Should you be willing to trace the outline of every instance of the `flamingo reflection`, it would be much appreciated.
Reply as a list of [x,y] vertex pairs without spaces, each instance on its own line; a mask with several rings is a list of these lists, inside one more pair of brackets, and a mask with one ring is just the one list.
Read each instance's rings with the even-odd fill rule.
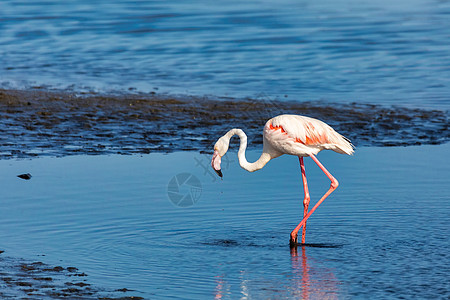
[[[338,289],[339,283],[335,276],[330,270],[317,268],[315,267],[311,268],[309,264],[305,246],[299,247],[291,247],[291,262],[294,276],[293,278],[292,293],[295,298],[302,299],[338,299],[339,290]],[[298,248],[302,249],[300,255]]]
[[[273,281],[263,277],[251,278],[252,270],[239,270],[239,279],[235,281],[238,278],[229,275],[223,274],[214,277],[215,284],[214,295],[215,300],[236,298],[238,294],[240,299],[259,299],[270,298],[307,299],[337,299],[342,293],[339,288],[341,284],[330,269],[321,267],[321,263],[316,261],[307,255],[308,246],[300,246],[290,248],[291,274],[283,275],[281,283],[279,280]],[[268,277],[273,279],[273,275],[281,275],[270,273]]]

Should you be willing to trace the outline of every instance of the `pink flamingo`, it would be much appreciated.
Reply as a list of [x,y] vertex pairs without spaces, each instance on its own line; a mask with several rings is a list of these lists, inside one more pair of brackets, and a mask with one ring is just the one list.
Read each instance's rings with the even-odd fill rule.
[[[290,233],[290,242],[291,246],[297,245],[297,238],[299,229],[303,226],[301,243],[305,244],[306,221],[322,202],[338,187],[339,183],[323,165],[319,161],[315,155],[322,150],[327,149],[343,154],[352,155],[354,152],[354,147],[349,140],[335,131],[332,127],[321,121],[310,117],[295,115],[280,115],[267,121],[264,127],[263,134],[263,151],[259,159],[253,163],[249,163],[245,157],[245,153],[247,145],[247,135],[240,129],[232,129],[223,136],[219,138],[215,145],[211,165],[218,175],[222,178],[221,166],[221,157],[225,155],[229,147],[229,142],[232,136],[238,135],[240,139],[240,145],[238,153],[238,157],[240,166],[247,171],[252,172],[259,170],[265,166],[270,160],[278,157],[284,154],[294,155],[299,157],[300,165],[305,196],[303,202],[304,210],[303,219],[294,230]],[[306,156],[310,156],[319,167],[331,181],[331,185],[329,189],[308,213],[308,209],[310,198],[303,159]]]

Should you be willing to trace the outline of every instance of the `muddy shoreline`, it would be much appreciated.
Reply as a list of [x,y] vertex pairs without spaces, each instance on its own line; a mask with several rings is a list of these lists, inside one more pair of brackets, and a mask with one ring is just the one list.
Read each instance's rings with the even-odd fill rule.
[[448,111],[413,109],[362,104],[332,104],[324,102],[289,102],[284,100],[274,99],[263,95],[256,99],[240,99],[184,96],[173,96],[154,93],[145,93],[109,95],[92,93],[86,94],[62,91],[50,91],[42,89],[24,90],[0,90],[0,159],[33,157],[40,156],[61,156],[79,154],[128,154],[192,150],[209,152],[212,145],[217,138],[232,127],[242,128],[249,137],[249,148],[255,148],[262,144],[261,131],[266,120],[278,114],[287,113],[306,115],[324,120],[338,131],[349,138],[357,146],[402,146],[447,143],[450,139]]

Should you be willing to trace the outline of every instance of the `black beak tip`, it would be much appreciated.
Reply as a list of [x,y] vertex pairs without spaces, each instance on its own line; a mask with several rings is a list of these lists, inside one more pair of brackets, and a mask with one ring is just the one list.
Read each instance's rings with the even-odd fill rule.
[[215,170],[215,172],[216,172],[218,176],[222,178],[223,176],[222,171],[220,170]]

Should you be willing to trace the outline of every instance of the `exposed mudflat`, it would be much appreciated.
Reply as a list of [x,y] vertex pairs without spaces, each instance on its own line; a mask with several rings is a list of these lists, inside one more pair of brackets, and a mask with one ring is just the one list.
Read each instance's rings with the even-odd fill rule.
[[349,138],[357,146],[401,146],[445,143],[450,139],[448,111],[415,109],[363,104],[332,104],[324,102],[290,102],[262,97],[255,99],[210,98],[202,97],[160,95],[155,93],[124,94],[114,95],[84,94],[61,91],[49,91],[37,89],[28,91],[10,90],[0,90],[0,158],[29,157],[46,155],[59,156],[78,154],[126,154],[191,150],[210,151],[215,140],[229,129],[236,127],[242,128],[249,137],[250,149],[262,144],[262,129],[267,119],[279,114],[288,113],[305,115],[321,119]]

